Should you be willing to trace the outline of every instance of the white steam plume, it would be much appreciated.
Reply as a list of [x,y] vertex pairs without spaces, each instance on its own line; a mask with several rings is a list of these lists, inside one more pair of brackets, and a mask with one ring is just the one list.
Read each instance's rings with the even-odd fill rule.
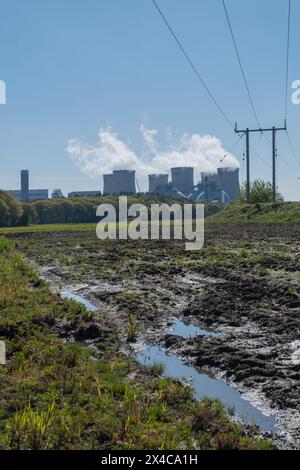
[[[67,151],[71,159],[80,169],[83,173],[93,178],[119,169],[135,169],[141,188],[146,191],[149,173],[170,173],[170,168],[178,166],[190,166],[195,168],[195,183],[200,179],[200,171],[215,172],[217,167],[226,167],[237,168],[239,164],[235,157],[229,152],[224,160],[226,152],[220,140],[215,136],[196,134],[183,134],[177,143],[164,149],[160,149],[157,139],[158,131],[141,126],[140,130],[143,141],[147,149],[147,155],[141,158],[110,128],[102,128],[99,132],[99,144],[94,146],[81,142],[78,138],[70,140],[67,147]],[[170,141],[171,131],[168,127],[167,136]]]

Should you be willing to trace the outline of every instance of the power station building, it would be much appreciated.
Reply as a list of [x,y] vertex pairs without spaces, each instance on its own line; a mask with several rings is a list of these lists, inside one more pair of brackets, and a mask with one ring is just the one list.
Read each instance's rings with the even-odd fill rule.
[[129,193],[135,194],[136,192],[135,175],[135,171],[133,170],[116,170],[118,171],[113,171],[113,182],[114,194],[118,194]]
[[107,175],[103,175],[103,194],[106,195],[110,195],[114,194],[114,185],[113,183],[114,179],[113,174],[105,174]]
[[11,193],[17,200],[24,202],[28,202],[38,200],[44,200],[49,198],[49,189],[29,189],[29,170],[21,170],[21,190],[11,190],[7,192]]
[[156,194],[163,193],[167,191],[168,185],[168,174],[153,174],[149,175],[149,193]]
[[218,168],[217,173],[217,179],[219,188],[226,194],[229,196],[230,200],[234,200],[238,195],[240,191],[239,176],[239,169],[227,168]]
[[21,200],[25,202],[29,201],[29,171],[27,170],[21,170]]
[[136,194],[136,185],[135,170],[114,170],[113,174],[103,175],[103,195],[116,194],[116,195],[123,194]]
[[190,167],[177,167],[171,169],[172,179],[172,184],[174,189],[175,189],[184,195],[187,196],[193,191],[194,185],[194,168]]
[[[229,202],[235,199],[239,193],[240,189],[239,180],[239,169],[227,168],[218,168],[216,173],[201,172],[201,182],[195,185],[194,180],[194,167],[175,167],[171,169],[171,183],[169,183],[169,178],[168,174],[148,174],[149,184],[148,192],[154,194],[169,194],[180,198],[184,198],[197,201],[212,200],[218,200],[224,202]],[[117,170],[110,174],[103,175],[103,195],[136,194],[136,182],[135,171],[131,170]]]
[[97,197],[101,196],[101,192],[99,191],[75,191],[73,192],[68,193],[68,198],[89,197]]
[[234,200],[238,195],[240,190],[239,179],[239,169],[227,168],[218,168],[217,173],[201,172],[201,181],[195,187],[191,195],[191,199],[198,201],[210,201],[217,200],[226,203]]

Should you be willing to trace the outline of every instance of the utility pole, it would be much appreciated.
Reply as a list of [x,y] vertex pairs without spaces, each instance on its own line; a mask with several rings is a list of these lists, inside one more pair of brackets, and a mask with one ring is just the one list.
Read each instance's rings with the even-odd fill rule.
[[247,128],[246,133],[246,163],[247,173],[246,192],[246,198],[248,204],[250,201],[250,139],[249,128]]
[[238,134],[244,134],[246,137],[246,154],[247,170],[246,193],[246,199],[248,204],[250,201],[250,133],[255,133],[272,132],[272,199],[274,204],[276,201],[276,141],[276,131],[287,131],[286,121],[285,120],[284,127],[280,128],[276,128],[274,125],[272,128],[261,129],[263,128],[257,129],[249,129],[249,128],[242,130],[238,130],[237,124],[236,122],[235,131]]
[[272,132],[272,199],[274,205],[276,201],[276,131],[275,127],[273,127]]

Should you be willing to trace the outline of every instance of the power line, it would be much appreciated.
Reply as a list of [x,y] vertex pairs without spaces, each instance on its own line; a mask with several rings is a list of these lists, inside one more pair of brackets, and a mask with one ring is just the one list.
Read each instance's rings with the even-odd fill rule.
[[296,151],[290,136],[287,130],[286,133],[288,140],[292,153],[292,155],[293,155],[298,166],[300,167],[300,162],[297,155]]
[[[288,98],[288,89],[289,73],[289,69],[290,47],[290,42],[291,20],[291,0],[289,0],[288,7],[288,19],[287,40],[287,44],[286,65],[286,73],[285,94],[285,119],[287,120]],[[300,162],[291,138],[287,130],[286,132],[290,148],[297,165],[298,166],[300,167]]]
[[253,152],[265,166],[269,169],[271,169],[271,166],[267,163],[259,152],[252,147],[254,146],[250,146],[251,153],[252,152]]
[[248,96],[254,115],[259,128],[261,128],[261,127],[256,110],[252,96],[250,90],[246,76],[241,59],[237,45],[237,43],[233,30],[229,16],[225,2],[225,0],[222,0],[223,5],[227,21],[231,35],[233,43],[236,53],[241,71],[244,82]]
[[[242,75],[243,79],[246,89],[247,93],[253,112],[256,121],[259,129],[261,129],[262,129],[254,103],[250,90],[242,62],[238,47],[237,48],[237,43],[233,30],[231,22],[228,11],[226,5],[225,0],[222,0],[222,2],[224,9],[225,14],[229,28],[233,43]],[[261,133],[270,146],[272,147],[272,144],[270,140],[266,134],[261,130]],[[267,165],[266,161],[264,164]]]
[[[266,163],[262,156],[257,150],[252,147],[254,146],[250,146],[251,151],[257,156],[262,163],[270,169],[271,167],[270,165]],[[277,169],[277,173],[282,177],[289,180],[294,180],[296,179],[292,177],[287,175],[280,170]]]
[[244,134],[241,134],[238,139],[229,149],[224,155],[213,169],[212,172],[214,173],[217,168],[221,162],[222,164],[223,162],[228,156],[236,147],[242,139],[244,136]]
[[157,10],[170,32],[189,64],[193,71],[211,99],[222,115],[231,128],[234,129],[234,125],[228,117],[207,85],[205,81],[204,81],[195,65],[193,63],[190,57],[179,39],[176,34],[174,30],[169,23],[167,19],[160,8],[155,0],[152,1]]
[[[233,124],[200,74],[193,62],[191,58],[168,21],[166,17],[160,8],[156,0],[152,0],[155,7],[168,29],[196,76],[219,111],[225,120],[234,131],[235,129]],[[250,90],[237,45],[237,44],[225,2],[225,0],[222,0],[223,5],[227,20],[234,46],[248,96],[259,130],[270,146],[272,146],[272,143],[261,127],[258,116]],[[286,86],[286,109],[287,111],[288,91],[288,81],[289,59],[290,40],[291,6],[291,0],[289,0],[288,29],[287,54],[287,63]],[[242,134],[238,140],[228,152],[224,156],[220,161],[221,163],[241,140],[245,134]],[[267,167],[270,168],[270,164],[267,164],[261,155],[251,147],[250,148]],[[291,147],[293,147],[290,137],[288,135]],[[296,159],[297,159],[295,151],[292,151]],[[284,177],[292,179],[292,178],[285,176]]]
[[288,96],[288,87],[289,71],[289,67],[290,47],[290,39],[291,19],[291,0],[289,0],[288,11],[288,26],[287,43],[287,47],[286,66],[286,77],[285,96],[285,121],[287,118]]

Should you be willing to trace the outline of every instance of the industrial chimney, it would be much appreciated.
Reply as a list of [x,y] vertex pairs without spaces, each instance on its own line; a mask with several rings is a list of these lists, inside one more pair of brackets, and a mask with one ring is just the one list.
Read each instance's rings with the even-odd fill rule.
[[116,194],[123,194],[130,193],[135,194],[136,192],[135,177],[135,171],[133,170],[118,170],[113,172],[113,193]]
[[29,200],[29,171],[27,170],[21,170],[21,201],[26,202]]
[[168,174],[151,174],[153,175],[149,175],[149,193],[153,193],[153,194],[157,193],[161,193],[165,191],[168,185]]
[[103,175],[103,194],[106,195],[112,195],[114,192],[114,178],[113,174],[105,174],[107,175]]
[[175,188],[182,193],[187,196],[193,190],[194,186],[194,169],[191,167],[176,167],[178,168],[173,168],[171,169],[172,177],[172,183],[174,187]]
[[218,184],[219,188],[227,194],[231,200],[236,199],[240,191],[239,178],[239,169],[227,168],[218,168]]

